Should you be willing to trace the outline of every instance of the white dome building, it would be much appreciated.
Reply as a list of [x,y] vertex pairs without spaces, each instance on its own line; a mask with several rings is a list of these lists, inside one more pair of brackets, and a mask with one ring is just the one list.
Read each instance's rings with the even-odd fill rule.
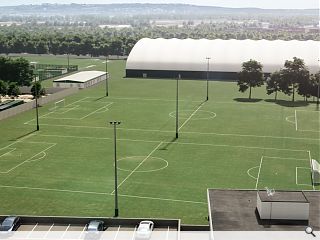
[[320,41],[299,41],[295,40],[289,41],[277,40],[273,41],[265,40],[223,40],[219,39],[213,40],[202,39],[198,40],[190,39],[152,39],[144,38],[137,42],[128,57],[126,67],[126,77],[133,77],[164,78],[176,78],[180,73],[182,78],[197,79],[205,79],[207,72],[209,57],[209,75],[210,79],[237,79],[237,74],[241,69],[242,63],[251,59],[256,60],[262,64],[264,73],[271,73],[282,68],[286,60],[292,60],[294,56],[303,59],[310,72],[313,73],[319,71],[319,60]]

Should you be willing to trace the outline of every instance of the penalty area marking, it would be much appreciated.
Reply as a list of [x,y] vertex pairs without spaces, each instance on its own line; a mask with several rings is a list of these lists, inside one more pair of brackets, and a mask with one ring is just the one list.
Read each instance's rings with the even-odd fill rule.
[[[198,112],[201,112],[208,113],[209,116],[207,117],[193,117],[192,120],[202,120],[213,119],[218,115],[214,112],[210,111],[199,110]],[[193,110],[181,110],[183,111],[179,111],[179,113],[184,113],[193,112]],[[176,112],[174,111],[175,112],[170,112],[169,115],[170,117],[175,118]],[[182,119],[186,119],[188,118],[184,116],[180,116],[179,114],[179,118]]]
[[312,184],[305,184],[299,183],[298,178],[298,170],[300,169],[304,169],[310,171],[311,169],[310,168],[302,167],[296,167],[296,185],[301,186],[307,186],[315,188],[314,187]]
[[24,164],[30,162],[36,161],[42,159],[41,157],[38,159],[34,160],[32,160],[40,154],[48,150],[57,145],[57,143],[52,143],[52,145],[41,151],[29,158],[18,164],[10,169],[6,171],[0,172],[0,174],[7,174]]
[[[148,170],[137,170],[134,172],[146,173],[150,172],[154,172],[162,170],[168,167],[169,163],[165,159],[157,157],[150,157],[147,159],[154,159],[159,160],[163,162],[164,162],[164,166],[159,168]],[[140,158],[144,159],[147,157],[145,156],[132,156],[128,157],[125,157],[117,160],[118,162],[121,161],[126,161],[128,159],[136,158]],[[122,167],[121,169],[119,166],[117,168],[120,170],[130,172],[133,170],[126,169]]]

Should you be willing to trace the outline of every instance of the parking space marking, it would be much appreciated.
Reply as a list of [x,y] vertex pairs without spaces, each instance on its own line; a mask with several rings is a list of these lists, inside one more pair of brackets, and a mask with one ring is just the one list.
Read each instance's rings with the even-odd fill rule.
[[36,223],[36,224],[28,234],[26,238],[30,238],[29,237],[36,227],[37,227],[38,223]]
[[119,225],[118,229],[114,238],[114,240],[116,240],[120,230],[121,226]]

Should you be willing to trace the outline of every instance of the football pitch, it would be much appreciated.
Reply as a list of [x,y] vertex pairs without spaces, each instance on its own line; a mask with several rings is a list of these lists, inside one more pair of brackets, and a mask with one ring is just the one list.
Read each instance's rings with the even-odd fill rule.
[[181,218],[184,224],[206,224],[208,214],[206,192],[207,188],[254,189],[268,188],[294,190],[320,190],[319,186],[313,186],[310,174],[310,159],[319,159],[320,153],[319,147],[320,141],[319,112],[314,103],[307,104],[301,101],[292,104],[287,97],[279,95],[282,100],[276,103],[271,100],[273,96],[266,95],[264,87],[253,90],[255,101],[246,101],[247,94],[239,93],[235,82],[210,82],[210,90],[209,101],[204,101],[206,96],[206,83],[202,81],[180,81],[179,98],[179,139],[175,138],[176,81],[170,80],[140,79],[124,79],[124,61],[110,61],[110,96],[105,98],[105,84],[101,84],[66,98],[63,104],[55,106],[53,102],[40,108],[40,131],[35,131],[35,111],[30,111],[0,122],[1,135],[0,144],[0,168],[1,214],[79,216],[113,216],[114,202],[114,131],[109,122],[115,120],[122,122],[117,127],[118,184],[120,217]]

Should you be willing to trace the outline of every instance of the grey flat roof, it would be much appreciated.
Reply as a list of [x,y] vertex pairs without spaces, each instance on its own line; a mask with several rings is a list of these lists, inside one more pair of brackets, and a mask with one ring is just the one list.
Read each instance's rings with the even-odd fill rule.
[[[208,201],[211,219],[210,220],[214,231],[300,231],[304,231],[305,227],[308,225],[312,226],[315,231],[320,231],[320,191],[302,191],[310,204],[310,212],[309,221],[295,221],[261,220],[256,209],[257,203],[257,190],[228,190],[208,189]],[[275,191],[283,193],[286,197],[293,193],[301,193],[301,191]]]
[[83,71],[58,79],[57,79],[52,82],[72,82],[83,83],[91,80],[104,75],[106,74],[106,72],[100,71]]

